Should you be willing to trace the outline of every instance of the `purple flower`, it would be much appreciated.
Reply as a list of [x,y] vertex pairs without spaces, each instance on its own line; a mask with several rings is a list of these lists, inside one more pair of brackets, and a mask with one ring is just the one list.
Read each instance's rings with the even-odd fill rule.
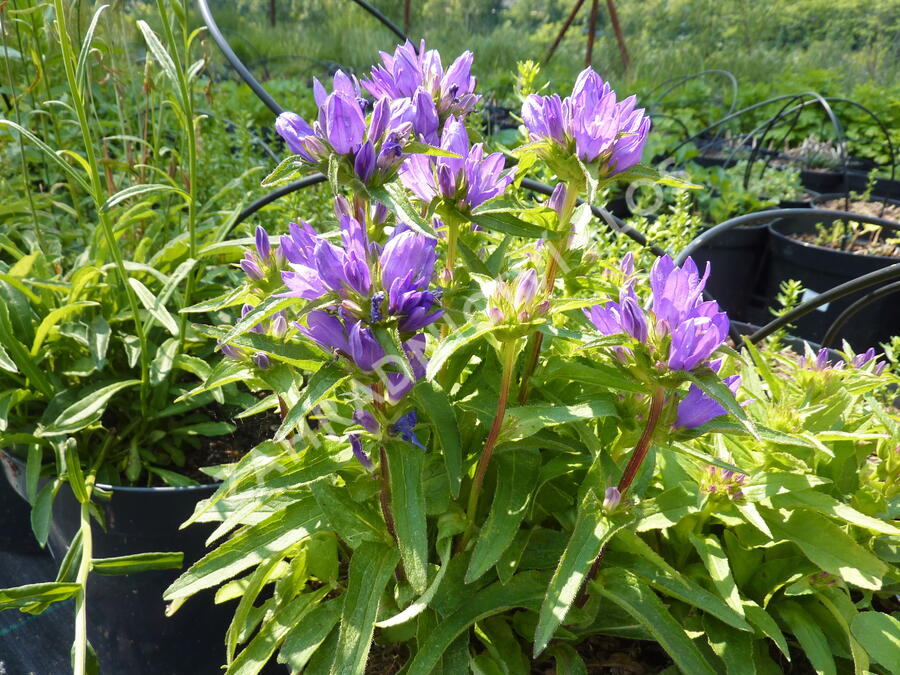
[[723,344],[728,334],[729,322],[726,314],[718,311],[718,305],[713,302],[703,304],[696,314],[685,320],[673,330],[668,362],[668,367],[673,370],[690,371],[708,359],[717,348]]
[[[692,384],[689,389],[687,394],[678,405],[675,427],[690,429],[701,426],[714,419],[726,414],[726,410],[717,401],[706,394],[698,387]],[[723,380],[733,394],[737,393],[741,380],[740,375],[733,375]]]
[[252,281],[262,281],[265,277],[265,276],[259,264],[259,262],[253,254],[248,251],[238,265]]
[[349,434],[348,438],[351,444],[351,448],[355,457],[366,470],[370,472],[374,471],[374,466],[371,460],[363,449],[359,434]]
[[399,418],[390,428],[390,433],[401,436],[401,438],[425,451],[425,446],[421,444],[416,435],[414,429],[417,423],[417,414],[416,410],[412,410]]
[[435,239],[414,232],[401,224],[396,227],[391,237],[381,250],[369,242],[366,229],[361,222],[341,211],[340,215],[342,248],[319,236],[308,224],[291,224],[289,236],[282,237],[282,248],[291,268],[281,274],[287,289],[280,297],[298,297],[308,300],[328,297],[356,319],[374,323],[390,318],[396,320],[400,332],[415,332],[437,320],[444,314],[442,309],[433,309],[440,299],[440,292],[429,290],[437,257]]
[[269,356],[262,352],[260,352],[253,355],[252,359],[256,366],[261,370],[265,370],[269,368],[271,364]]
[[283,138],[292,152],[300,157],[304,162],[324,171],[332,154],[340,155],[349,169],[354,171],[363,183],[379,185],[394,178],[405,156],[404,149],[411,139],[414,123],[430,129],[431,140],[437,139],[437,114],[426,109],[434,103],[426,94],[418,106],[409,101],[403,109],[393,109],[390,101],[384,100],[376,103],[368,120],[366,114],[369,102],[360,97],[358,84],[355,79],[339,71],[334,77],[332,93],[328,94],[318,80],[314,80],[314,92],[318,109],[317,121],[312,125],[295,113],[287,112],[280,114],[276,122],[276,130]]
[[701,278],[693,260],[689,257],[681,268],[676,267],[670,256],[666,255],[655,260],[650,273],[650,284],[653,295],[653,311],[662,332],[677,326],[688,318],[702,301],[702,295],[710,270],[708,262]]
[[255,233],[255,245],[258,257],[263,261],[269,261],[271,250],[268,233],[266,231],[262,226],[257,226]]
[[361,426],[370,433],[374,434],[378,432],[380,427],[375,417],[370,411],[363,409],[358,409],[353,412],[352,418],[355,423]]
[[563,216],[563,209],[567,196],[567,188],[565,183],[563,182],[557,184],[546,204],[548,208],[552,209],[556,212],[559,219],[562,220]]
[[502,153],[494,153],[484,157],[482,144],[476,144],[470,148],[465,125],[458,119],[451,116],[446,123],[441,140],[441,148],[453,153],[459,157],[435,157],[423,155],[411,155],[401,168],[400,177],[404,185],[414,193],[419,200],[429,204],[439,196],[464,211],[469,211],[502,194],[514,180],[515,168],[504,173],[505,161]]
[[[621,173],[639,162],[650,126],[650,119],[644,113],[644,109],[635,109],[636,101],[634,96],[618,102],[615,93],[592,68],[587,68],[578,75],[571,95],[562,100],[556,95],[545,97],[532,94],[526,98],[522,110],[522,116],[532,141],[543,141],[574,155],[584,162],[598,164],[601,178]],[[552,151],[544,152],[549,160],[555,155]]]
[[826,348],[821,348],[816,354],[815,359],[810,362],[805,356],[800,358],[799,362],[802,367],[815,371],[834,370],[842,370],[845,366],[844,361],[840,360],[833,364],[829,359],[830,351]]
[[647,320],[632,287],[628,286],[621,290],[619,303],[611,301],[602,306],[598,305],[583,310],[590,322],[603,334],[610,335],[625,333],[641,342],[646,342],[648,338]]
[[474,94],[476,80],[471,74],[473,54],[467,51],[461,55],[444,71],[440,55],[436,50],[426,50],[424,39],[417,51],[409,41],[396,48],[393,54],[381,52],[382,65],[372,67],[370,79],[362,81],[362,86],[377,99],[395,99],[412,98],[420,91],[424,91],[432,100],[437,112],[442,118],[451,115],[465,115],[472,111],[481,97]]
[[606,489],[602,506],[605,511],[613,511],[620,505],[622,496],[617,486],[611,486]]

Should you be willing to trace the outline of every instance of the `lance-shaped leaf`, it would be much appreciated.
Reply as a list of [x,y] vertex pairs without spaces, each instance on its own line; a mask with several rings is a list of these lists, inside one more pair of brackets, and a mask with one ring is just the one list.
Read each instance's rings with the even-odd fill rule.
[[325,398],[348,378],[342,367],[332,363],[326,363],[310,377],[298,400],[291,408],[286,415],[274,438],[276,442],[285,440],[302,420]]

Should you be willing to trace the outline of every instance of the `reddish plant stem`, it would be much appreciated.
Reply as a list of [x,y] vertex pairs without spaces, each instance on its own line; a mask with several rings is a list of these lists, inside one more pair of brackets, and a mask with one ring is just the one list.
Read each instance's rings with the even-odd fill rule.
[[[621,496],[623,496],[632,483],[652,444],[652,439],[659,421],[665,402],[665,388],[657,387],[652,394],[650,408],[646,424],[622,475],[617,486]],[[600,568],[606,549],[605,545],[593,563],[586,577],[578,598],[577,605],[582,608],[588,599],[587,589],[588,585],[596,576]]]
[[496,412],[477,466],[469,497],[467,513],[469,522],[467,528],[459,542],[456,553],[463,551],[470,538],[477,510],[480,493],[502,426],[505,417],[517,348],[517,340],[511,340],[503,344],[503,370],[499,395]]
[[396,542],[396,532],[390,502],[391,498],[390,479],[390,472],[387,454],[383,446],[379,449],[380,457],[380,504],[387,528],[392,537]]

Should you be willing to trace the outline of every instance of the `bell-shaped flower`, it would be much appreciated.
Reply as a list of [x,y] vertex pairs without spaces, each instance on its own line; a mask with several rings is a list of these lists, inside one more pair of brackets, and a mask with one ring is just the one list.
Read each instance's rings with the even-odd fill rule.
[[647,341],[648,337],[647,319],[631,286],[626,286],[620,293],[619,302],[610,301],[603,305],[597,305],[583,310],[585,315],[598,331],[606,335],[611,335],[623,333],[629,335],[642,343]]
[[650,273],[650,283],[653,300],[653,311],[662,333],[671,329],[683,322],[698,306],[702,301],[703,291],[711,269],[708,263],[701,278],[693,260],[688,258],[680,269],[667,254],[655,260]]
[[672,370],[690,371],[706,361],[724,342],[728,335],[729,323],[727,316],[724,312],[718,312],[716,302],[704,303],[690,316],[671,331],[671,343],[668,361],[668,367]]
[[[687,394],[678,405],[676,416],[675,427],[690,429],[701,426],[710,421],[726,414],[725,408],[717,401],[705,393],[698,387],[692,384],[689,389]],[[736,394],[741,382],[741,375],[735,375],[726,377],[723,381],[732,393]]]
[[431,97],[440,117],[445,118],[450,115],[465,115],[472,111],[481,97],[475,94],[476,80],[471,74],[473,54],[467,51],[458,57],[445,71],[439,53],[435,50],[427,50],[423,39],[418,50],[409,42],[397,47],[392,54],[380,52],[382,64],[372,67],[369,80],[363,80],[361,84],[376,99],[397,99],[414,97],[418,91],[423,90]]
[[466,127],[459,119],[451,117],[445,125],[441,140],[441,148],[457,156],[454,157],[437,157],[422,155],[413,155],[407,159],[400,173],[401,182],[421,201],[429,204],[439,196],[465,214],[484,203],[503,194],[515,178],[515,167],[504,172],[505,160],[502,153],[493,153],[485,157],[482,144],[476,144],[470,147]]
[[600,178],[605,178],[624,172],[639,162],[650,126],[650,119],[644,114],[644,110],[635,108],[636,100],[633,96],[618,102],[615,93],[590,66],[579,74],[571,95],[563,99],[556,95],[549,96],[529,95],[523,103],[522,117],[532,142],[545,143],[549,146],[538,151],[552,164],[573,155],[586,164],[597,166],[597,173]]

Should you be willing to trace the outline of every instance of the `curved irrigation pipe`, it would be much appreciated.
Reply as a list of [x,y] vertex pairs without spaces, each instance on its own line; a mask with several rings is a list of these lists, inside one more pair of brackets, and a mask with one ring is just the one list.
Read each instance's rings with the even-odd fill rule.
[[821,343],[823,347],[829,347],[836,338],[838,333],[857,313],[881,299],[890,295],[900,292],[900,282],[894,282],[877,289],[867,294],[850,305],[834,320],[824,336]]

